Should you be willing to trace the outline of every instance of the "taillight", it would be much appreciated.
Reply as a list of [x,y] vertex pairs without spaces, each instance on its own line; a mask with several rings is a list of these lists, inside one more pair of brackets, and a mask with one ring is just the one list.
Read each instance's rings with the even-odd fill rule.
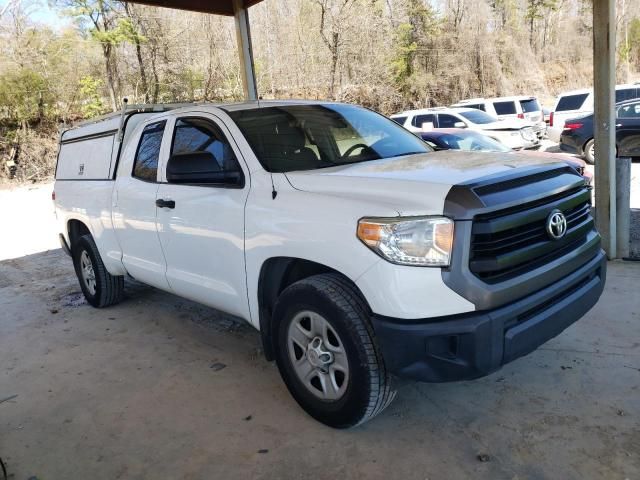
[[524,119],[525,117],[524,113],[518,113],[517,116],[520,119]]
[[583,123],[573,122],[575,123],[565,123],[564,128],[566,130],[575,130],[583,127]]
[[56,196],[55,191],[52,191],[51,197],[53,202],[54,200],[55,202]]
[[554,119],[554,112],[552,111],[551,113],[550,111],[549,126],[553,127]]

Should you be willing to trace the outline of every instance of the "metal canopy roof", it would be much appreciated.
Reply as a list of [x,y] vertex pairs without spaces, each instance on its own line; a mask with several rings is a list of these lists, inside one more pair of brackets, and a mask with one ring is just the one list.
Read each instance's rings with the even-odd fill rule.
[[[138,3],[153,6],[178,9],[229,16],[233,16],[235,12],[234,7],[234,0],[134,0],[129,3]],[[263,1],[261,0],[240,0],[240,6],[245,9]]]

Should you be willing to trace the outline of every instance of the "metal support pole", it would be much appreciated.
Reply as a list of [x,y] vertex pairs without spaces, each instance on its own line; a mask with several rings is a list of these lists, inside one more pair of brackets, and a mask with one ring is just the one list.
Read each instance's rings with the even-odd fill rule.
[[233,0],[234,13],[238,51],[239,51],[240,66],[242,77],[245,99],[250,100],[257,100],[257,90],[254,66],[248,10],[245,8],[243,0]]
[[622,157],[616,159],[616,209],[617,231],[617,258],[628,258],[630,255],[630,215],[631,217],[630,202],[631,168],[631,157]]
[[616,42],[615,33],[616,24],[615,9],[615,0],[593,0],[593,39],[594,85],[594,103],[595,175],[595,182],[596,226],[602,237],[602,246],[610,259],[617,257],[616,240],[616,199],[615,138],[615,126],[614,103]]

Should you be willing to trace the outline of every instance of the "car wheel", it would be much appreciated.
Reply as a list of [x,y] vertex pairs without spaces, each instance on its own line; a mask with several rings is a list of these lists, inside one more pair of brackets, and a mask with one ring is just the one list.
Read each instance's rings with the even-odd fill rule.
[[122,300],[124,288],[124,280],[122,276],[114,276],[109,273],[103,263],[94,240],[91,235],[85,235],[78,239],[73,248],[72,253],[75,270],[83,293],[89,304],[98,308],[106,307],[117,303]]
[[274,312],[274,318],[277,322],[275,333],[277,337],[276,350],[276,361],[284,382],[294,398],[305,411],[320,422],[335,428],[348,428],[365,422],[383,411],[395,399],[396,391],[392,388],[391,375],[387,372],[370,323],[368,308],[360,294],[352,284],[338,274],[320,274],[297,282],[285,289],[278,300]]
[[584,160],[590,164],[594,164],[595,158],[595,154],[594,139],[589,139],[591,140],[587,141],[583,148],[583,156]]

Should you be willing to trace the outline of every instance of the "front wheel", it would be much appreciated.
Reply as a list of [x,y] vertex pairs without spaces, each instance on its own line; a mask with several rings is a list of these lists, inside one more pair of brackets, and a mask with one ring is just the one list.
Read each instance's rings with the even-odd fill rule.
[[88,302],[93,306],[99,308],[105,307],[119,302],[123,298],[124,282],[124,277],[111,275],[106,269],[100,255],[92,235],[84,235],[78,239],[73,247],[72,252],[73,261],[76,273],[83,293]]
[[583,149],[583,157],[586,162],[593,165],[595,161],[595,152],[594,139],[589,139],[591,140],[587,141]]
[[394,398],[396,393],[391,384],[391,377],[386,369],[369,320],[368,309],[359,292],[344,278],[336,274],[321,274],[304,279],[288,287],[279,297],[273,316],[278,322],[276,332],[277,337],[276,358],[281,375],[291,394],[304,410],[320,422],[335,428],[348,428],[362,423],[374,417],[388,406]]

